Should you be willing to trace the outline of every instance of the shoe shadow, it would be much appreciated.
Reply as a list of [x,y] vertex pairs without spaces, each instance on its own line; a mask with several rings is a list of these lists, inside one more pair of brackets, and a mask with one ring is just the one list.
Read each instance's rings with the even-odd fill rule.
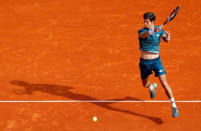
[[[39,91],[48,93],[53,95],[62,96],[69,99],[76,100],[93,100],[91,101],[98,100],[96,98],[82,94],[78,93],[71,92],[70,90],[74,89],[74,87],[66,86],[55,85],[49,84],[32,84],[24,81],[14,80],[10,82],[12,84],[24,87],[25,89],[26,90],[13,89],[14,92],[19,95],[27,94],[32,95],[33,92],[35,91]],[[163,122],[161,118],[153,117],[145,115],[144,115],[126,110],[122,109],[118,109],[111,106],[110,104],[114,103],[112,102],[91,102],[91,103],[106,109],[114,111],[121,112],[133,115],[142,117],[150,120],[156,123],[157,124],[163,124]],[[126,100],[140,100],[132,97],[126,97],[122,99],[109,99],[113,101],[117,100],[119,101]]]

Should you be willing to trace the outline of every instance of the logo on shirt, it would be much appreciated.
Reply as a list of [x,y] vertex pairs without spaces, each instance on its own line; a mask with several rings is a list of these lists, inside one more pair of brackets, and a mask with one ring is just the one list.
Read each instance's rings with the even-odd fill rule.
[[159,72],[163,72],[163,70],[159,70]]
[[157,38],[158,37],[161,35],[157,34]]

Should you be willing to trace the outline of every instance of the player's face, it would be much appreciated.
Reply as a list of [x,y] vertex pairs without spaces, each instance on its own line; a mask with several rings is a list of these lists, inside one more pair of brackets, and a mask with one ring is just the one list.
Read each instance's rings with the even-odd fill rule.
[[151,22],[149,19],[144,19],[144,23],[146,28],[153,28],[153,25],[154,21]]

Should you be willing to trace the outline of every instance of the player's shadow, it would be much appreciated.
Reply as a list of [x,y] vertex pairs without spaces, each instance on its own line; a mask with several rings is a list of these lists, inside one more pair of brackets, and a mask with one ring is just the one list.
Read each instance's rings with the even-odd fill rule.
[[[75,93],[69,90],[73,89],[75,88],[68,86],[64,86],[48,84],[32,84],[24,81],[14,80],[10,82],[12,84],[24,87],[25,88],[24,90],[14,89],[14,91],[15,93],[21,95],[26,94],[33,95],[31,94],[35,91],[39,91],[48,93],[53,95],[62,96],[69,99],[76,100],[91,100],[89,101],[99,100],[93,97],[78,93]],[[114,103],[112,102],[91,102],[91,103],[106,109],[114,111],[121,112],[125,113],[142,117],[151,120],[157,124],[162,124],[163,122],[161,118],[154,117],[141,114],[126,110],[122,109],[118,109],[111,106],[110,104]],[[128,100],[136,100],[140,101],[141,100],[131,97],[126,97],[122,99],[110,99],[110,101],[114,101],[119,100],[117,101]]]

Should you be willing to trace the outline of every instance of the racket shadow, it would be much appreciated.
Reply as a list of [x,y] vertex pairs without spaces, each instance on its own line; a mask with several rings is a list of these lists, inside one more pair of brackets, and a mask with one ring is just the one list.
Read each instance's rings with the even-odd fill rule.
[[[48,93],[53,95],[60,96],[73,100],[92,100],[90,101],[99,100],[93,97],[78,93],[75,93],[71,91],[75,87],[57,85],[49,84],[32,84],[24,81],[14,80],[10,82],[11,84],[19,86],[24,87],[24,90],[14,89],[13,90],[15,94],[21,95],[26,94],[31,95],[34,93],[32,92],[38,91]],[[145,115],[130,111],[113,107],[110,105],[114,102],[91,102],[91,103],[106,109],[114,111],[126,113],[132,115],[139,116],[150,120],[157,124],[163,124],[163,122],[161,118],[154,117]],[[109,99],[117,101],[116,100],[120,101],[127,100],[136,100],[140,101],[140,100],[133,97],[126,97],[122,99]]]

